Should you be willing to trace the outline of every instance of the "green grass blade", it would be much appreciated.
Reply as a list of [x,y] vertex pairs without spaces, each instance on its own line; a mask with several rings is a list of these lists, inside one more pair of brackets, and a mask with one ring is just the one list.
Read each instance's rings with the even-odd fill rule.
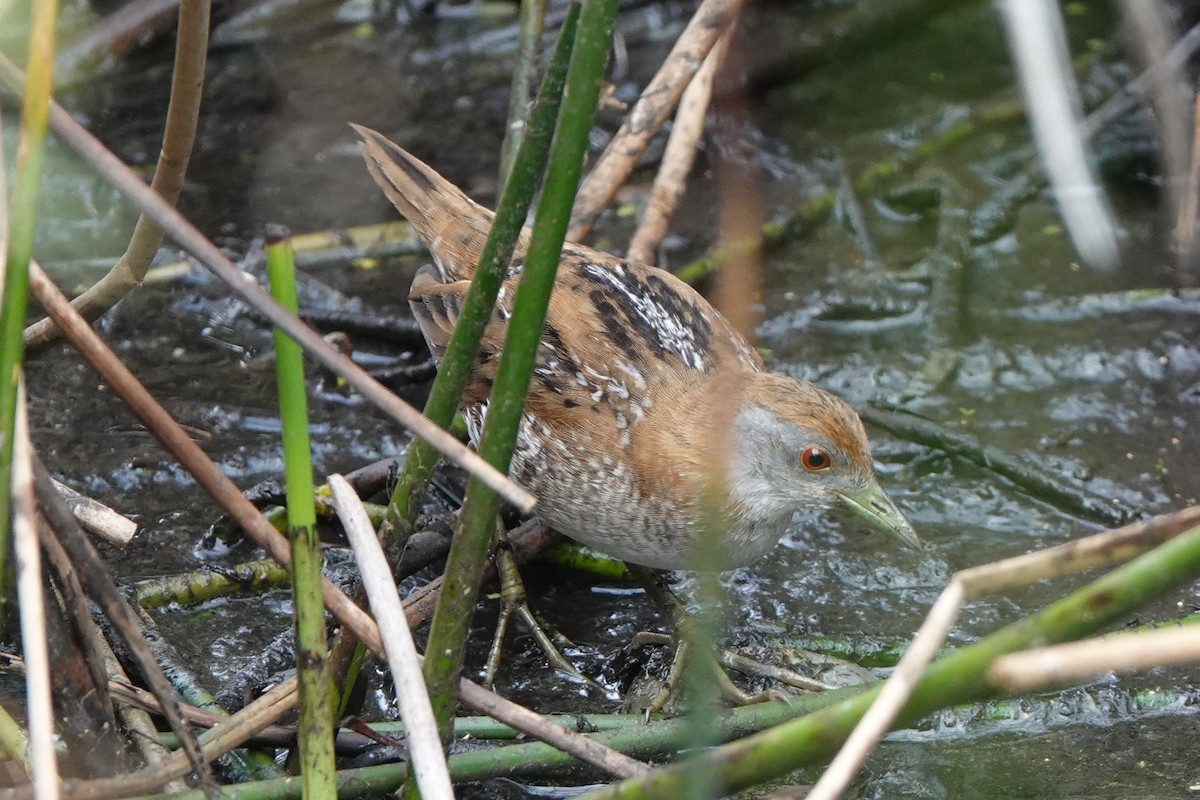
[[56,0],[35,0],[33,7],[20,133],[8,220],[3,296],[0,300],[0,608],[7,608],[12,592],[10,561],[11,546],[9,520],[11,505],[10,489],[17,388],[23,355],[22,331],[25,323],[28,293],[28,265],[31,258],[36,209],[52,85],[52,71],[54,59],[54,28],[58,9]]
[[[276,365],[284,455],[289,538],[292,561],[292,586],[296,623],[296,657],[300,694],[299,749],[305,797],[335,797],[336,781],[333,740],[333,701],[328,672],[328,651],[323,600],[320,543],[317,536],[303,356],[300,346],[279,329],[274,330]],[[275,229],[268,232],[267,267],[272,295],[291,313],[298,313],[293,255],[286,231]]]
[[[526,136],[517,153],[496,210],[496,215],[471,286],[464,299],[458,322],[449,342],[424,410],[425,415],[442,427],[449,426],[457,410],[485,328],[547,159],[571,54],[574,46],[579,8],[573,3],[568,9],[556,47],[528,122]],[[437,453],[422,441],[414,440],[408,450],[404,469],[391,497],[392,524],[406,525],[413,492],[424,485],[437,460]]]
[[[482,456],[499,469],[506,470],[512,453],[562,247],[603,76],[617,4],[616,0],[584,0],[542,197],[507,330],[479,449]],[[445,572],[445,584],[434,615],[426,653],[425,674],[444,739],[450,732],[463,654],[499,498],[475,480],[468,487],[461,522],[452,545]]]

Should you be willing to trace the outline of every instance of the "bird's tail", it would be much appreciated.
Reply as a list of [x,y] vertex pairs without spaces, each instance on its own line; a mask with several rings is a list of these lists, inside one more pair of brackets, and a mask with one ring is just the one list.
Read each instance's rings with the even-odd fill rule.
[[352,123],[352,127],[361,138],[360,147],[372,177],[395,207],[413,226],[434,257],[443,282],[470,279],[473,274],[493,219],[493,213],[474,202],[455,186],[430,167],[375,131]]

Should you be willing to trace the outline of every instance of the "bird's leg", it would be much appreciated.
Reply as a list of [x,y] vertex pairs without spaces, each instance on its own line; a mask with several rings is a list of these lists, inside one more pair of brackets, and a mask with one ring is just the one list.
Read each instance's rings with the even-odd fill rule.
[[500,584],[500,612],[485,671],[484,686],[491,688],[499,666],[504,639],[510,619],[515,615],[533,635],[540,649],[554,668],[571,679],[591,685],[595,685],[591,679],[581,673],[561,652],[560,647],[571,643],[557,632],[552,636],[536,618],[528,602],[525,588],[512,547],[503,524],[498,524],[496,533],[497,543],[495,554],[496,566]]
[[[492,689],[502,654],[503,644],[512,612],[516,605],[524,601],[525,594],[523,585],[517,575],[518,582],[515,586],[510,583],[506,584],[506,576],[510,571],[515,572],[511,548],[502,524],[497,526],[497,544],[494,556],[501,588],[500,595],[500,606],[496,625],[486,665],[485,675],[482,684],[485,688]],[[511,568],[506,568],[506,563],[512,564]]]
[[[678,689],[682,680],[688,652],[690,648],[689,642],[683,640],[675,641],[673,637],[668,635],[659,635],[662,639],[657,643],[668,646],[675,645],[671,666],[660,690],[644,709],[644,714],[647,720],[664,709]],[[640,647],[653,643],[650,638],[653,634],[638,634],[631,643],[631,647]],[[640,636],[641,642],[637,642]]]
[[630,647],[637,648],[652,644],[675,645],[675,651],[669,671],[662,688],[644,710],[647,715],[658,713],[666,706],[681,684],[684,671],[690,660],[697,660],[696,665],[710,673],[723,700],[735,705],[746,705],[785,697],[773,688],[754,694],[743,691],[730,678],[723,667],[754,675],[773,678],[783,683],[812,691],[827,687],[782,668],[761,664],[739,654],[724,649],[719,655],[709,652],[696,652],[688,643],[694,640],[693,629],[699,623],[686,609],[678,598],[652,570],[627,564],[632,574],[641,581],[653,599],[668,610],[672,631],[670,635],[642,633],[634,637]]

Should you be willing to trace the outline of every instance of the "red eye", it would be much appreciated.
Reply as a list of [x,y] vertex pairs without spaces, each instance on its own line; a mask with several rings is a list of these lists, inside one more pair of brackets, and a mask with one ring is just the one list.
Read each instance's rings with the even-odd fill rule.
[[806,449],[802,452],[800,460],[803,466],[809,471],[818,472],[828,469],[831,465],[831,460],[828,454],[823,448],[813,446]]

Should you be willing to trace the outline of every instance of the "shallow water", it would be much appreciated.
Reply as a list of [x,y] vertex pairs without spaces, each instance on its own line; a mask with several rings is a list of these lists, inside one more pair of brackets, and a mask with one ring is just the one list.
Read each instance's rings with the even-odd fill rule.
[[[1125,231],[1125,264],[1111,277],[1079,267],[1044,191],[1022,206],[998,238],[967,242],[968,216],[1013,177],[1028,139],[1020,120],[993,125],[929,158],[881,191],[858,195],[866,232],[853,227],[843,198],[833,217],[766,253],[760,339],[773,369],[816,382],[858,404],[897,402],[1101,496],[1152,514],[1194,503],[1197,446],[1188,428],[1198,415],[1200,313],[1185,306],[1173,313],[1118,300],[1075,314],[1079,295],[1167,285],[1161,214],[1147,169],[1148,130],[1135,119],[1104,145],[1108,185]],[[181,208],[236,256],[252,251],[265,223],[281,221],[297,232],[387,220],[393,215],[366,175],[345,122],[374,126],[412,150],[476,196],[491,201],[506,100],[505,54],[452,55],[461,38],[510,21],[458,12],[420,25],[366,25],[365,9],[352,1],[226,36],[212,55],[201,135]],[[803,635],[907,639],[953,570],[1059,543],[1105,526],[1058,510],[983,467],[875,431],[873,437],[882,480],[927,543],[923,555],[824,514],[804,514],[770,558],[728,576],[730,640],[756,645]],[[758,164],[771,218],[790,218],[796,205],[883,159],[906,153],[984,107],[1013,99],[1003,42],[990,4],[962,4],[887,48],[851,53],[801,76],[777,78],[751,100],[752,125],[736,139]],[[1198,780],[1188,746],[1195,724],[1184,703],[1149,715],[1114,702],[1030,719],[931,725],[885,743],[855,786],[860,797],[1176,797]],[[101,326],[106,338],[239,486],[280,475],[272,377],[245,364],[270,348],[269,332],[205,274],[166,287],[146,288],[129,297]],[[215,509],[74,356],[56,348],[28,367],[35,437],[49,467],[67,482],[135,517],[144,526],[136,543],[110,561],[121,580],[237,563],[255,552],[235,538],[208,534]],[[68,287],[88,280],[78,261],[118,255],[131,212],[59,147],[51,145],[40,256]],[[548,621],[576,642],[584,671],[597,675],[633,633],[660,620],[645,598],[560,569],[534,567],[528,576],[533,599]],[[59,96],[125,158],[144,164],[154,152],[171,54],[154,46]],[[162,630],[214,691],[288,623],[289,603],[281,592],[157,614]],[[317,475],[404,452],[405,434],[357,400],[324,388],[311,402]],[[342,263],[312,269],[302,304],[405,315],[404,294],[418,258],[368,268]],[[555,680],[525,635],[518,635],[498,686],[513,698],[546,710],[611,710],[616,703]],[[625,98],[645,81],[687,15],[684,7],[667,3],[628,13],[621,23],[631,62],[615,88]],[[1087,580],[1075,577],[969,603],[950,638],[963,644],[1031,612]],[[714,182],[700,172],[666,261],[681,265],[711,245]],[[777,3],[755,8],[748,29],[755,35],[811,26],[835,12]],[[1110,22],[1096,4],[1076,2],[1070,24],[1077,49],[1108,33]],[[1131,73],[1114,55],[1084,70],[1089,100],[1101,97]],[[1185,587],[1140,612],[1138,621],[1173,618],[1197,606],[1195,587]],[[1196,671],[1177,670],[1115,685],[1115,696],[1146,686],[1189,687]],[[763,63],[789,65],[787,38],[753,40]],[[912,381],[936,354],[952,365],[942,378],[919,388]],[[629,222],[607,217],[599,241],[621,243]],[[936,270],[943,258],[958,259],[965,278],[954,285]],[[490,637],[494,602],[475,625],[481,642]],[[933,276],[898,281],[892,273],[924,268]],[[616,116],[605,112],[599,125],[611,132]]]

